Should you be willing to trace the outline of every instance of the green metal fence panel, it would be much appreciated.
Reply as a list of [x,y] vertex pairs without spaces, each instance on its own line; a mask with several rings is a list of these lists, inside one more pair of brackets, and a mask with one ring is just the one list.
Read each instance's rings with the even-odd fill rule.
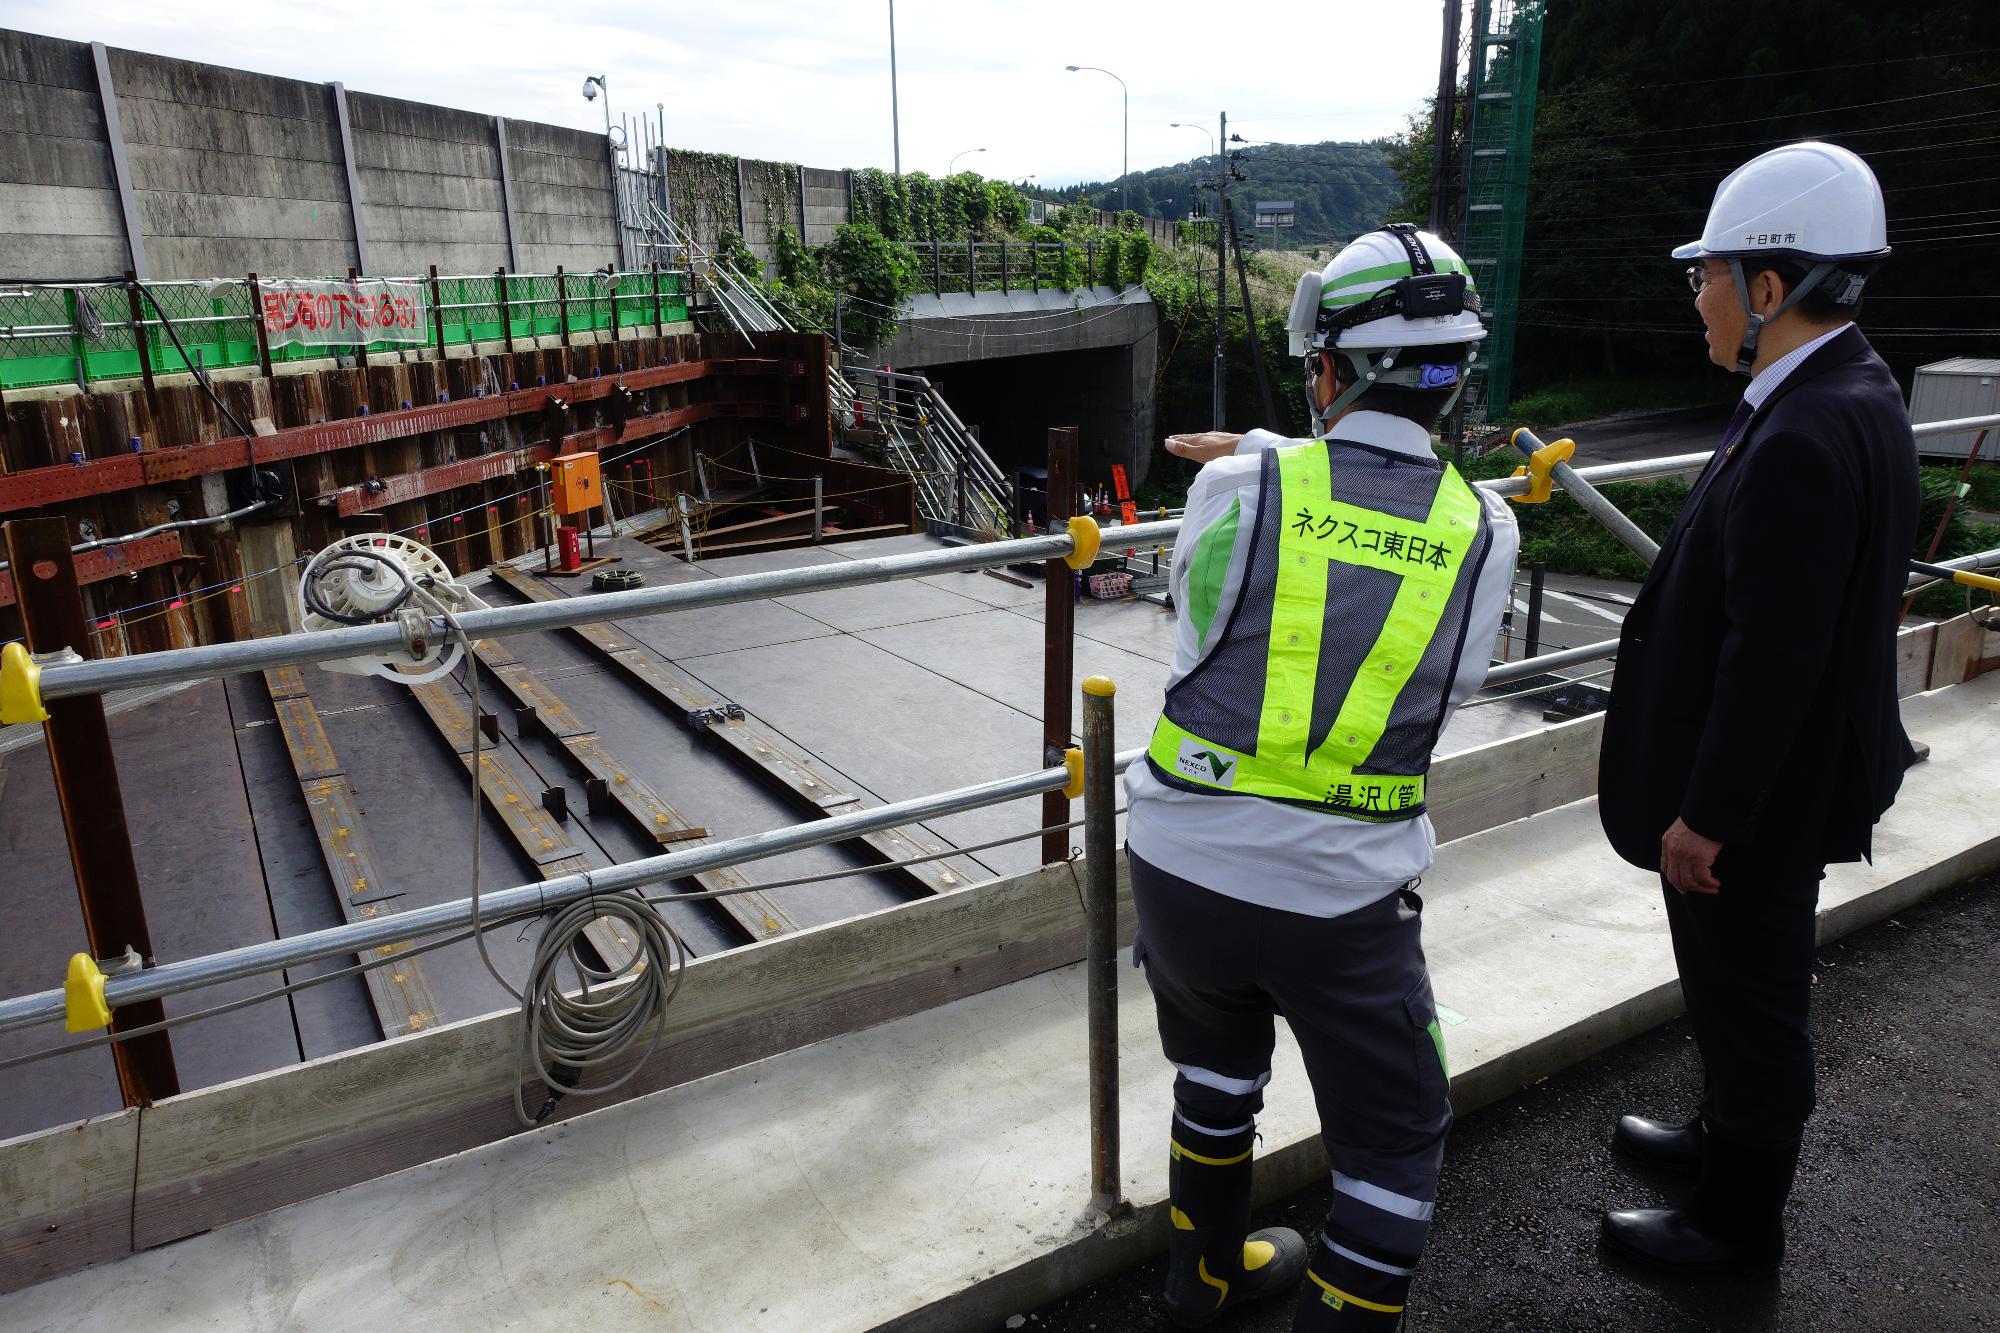
[[[128,291],[123,284],[0,285],[0,391],[134,378],[143,372]],[[156,375],[258,365],[257,313],[247,279],[148,282],[141,297],[141,330],[147,358]],[[499,344],[508,335],[524,340],[559,334],[564,316],[554,275],[506,274],[504,324],[499,275],[439,277],[437,295],[445,346]],[[642,270],[605,275],[567,274],[569,327],[572,333],[612,328],[614,301],[620,329],[686,322],[690,317],[685,274]],[[290,345],[270,349],[274,365],[353,354],[355,347]],[[406,352],[418,345],[378,342],[367,345],[370,355]],[[430,310],[425,309],[426,348],[434,341]]]

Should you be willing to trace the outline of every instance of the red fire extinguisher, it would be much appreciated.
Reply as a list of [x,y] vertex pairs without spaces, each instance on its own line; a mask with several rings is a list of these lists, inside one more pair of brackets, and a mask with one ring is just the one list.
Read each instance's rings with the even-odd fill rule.
[[578,531],[575,527],[564,525],[557,530],[560,568],[566,572],[578,572],[582,565],[582,554]]

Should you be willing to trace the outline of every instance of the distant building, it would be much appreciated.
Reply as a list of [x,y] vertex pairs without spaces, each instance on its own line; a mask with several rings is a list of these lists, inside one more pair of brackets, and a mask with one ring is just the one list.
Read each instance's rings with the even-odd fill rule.
[[1296,225],[1295,200],[1275,200],[1271,201],[1258,201],[1255,206],[1254,225],[1259,228],[1290,228]]

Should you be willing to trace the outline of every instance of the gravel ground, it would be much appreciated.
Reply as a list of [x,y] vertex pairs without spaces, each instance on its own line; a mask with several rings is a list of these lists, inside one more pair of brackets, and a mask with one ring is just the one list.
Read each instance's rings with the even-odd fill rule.
[[[1618,1265],[1598,1254],[1598,1215],[1603,1208],[1671,1202],[1677,1187],[1609,1157],[1609,1130],[1623,1111],[1681,1114],[1697,1092],[1697,1062],[1684,1021],[1647,1034],[1460,1120],[1448,1149],[1434,1231],[1406,1324],[1410,1330],[1831,1330],[1923,1330],[1928,1333],[2000,1328],[2000,961],[2000,877],[1987,877],[1821,951],[1814,1011],[1820,1109],[1811,1123],[1790,1211],[1788,1265],[1776,1279],[1676,1280]],[[1112,1333],[1169,1327],[1156,1300],[1164,1264],[1159,1259],[1026,1315],[1025,1329]],[[1260,1213],[1254,1225],[1284,1224],[1314,1236],[1328,1200],[1322,1187]],[[1289,1301],[1277,1301],[1217,1321],[1218,1333],[1276,1332],[1289,1328]]]

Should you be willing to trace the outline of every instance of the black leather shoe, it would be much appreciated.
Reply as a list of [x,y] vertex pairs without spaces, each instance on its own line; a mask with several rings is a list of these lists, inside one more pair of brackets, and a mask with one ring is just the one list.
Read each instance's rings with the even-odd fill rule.
[[1639,1209],[1609,1212],[1603,1217],[1602,1236],[1613,1251],[1651,1266],[1682,1273],[1775,1273],[1782,1262],[1784,1246],[1781,1228],[1769,1239],[1755,1240],[1731,1239],[1697,1222],[1681,1209]]
[[1677,1168],[1696,1170],[1701,1166],[1707,1135],[1699,1115],[1681,1126],[1633,1115],[1627,1115],[1620,1118],[1614,1131],[1613,1144],[1615,1149],[1650,1161]]

